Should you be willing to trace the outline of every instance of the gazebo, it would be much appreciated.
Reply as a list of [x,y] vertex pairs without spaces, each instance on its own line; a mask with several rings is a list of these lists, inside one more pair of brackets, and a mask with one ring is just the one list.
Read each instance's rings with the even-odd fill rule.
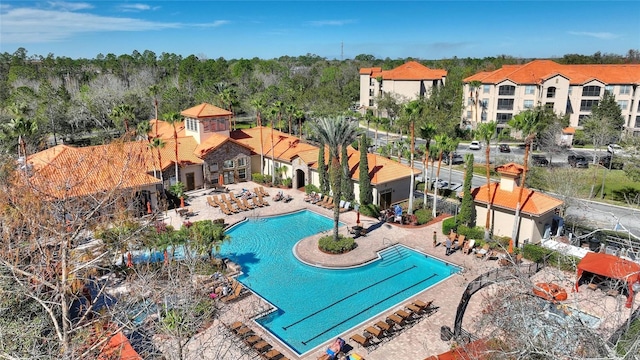
[[637,289],[640,285],[640,264],[613,255],[602,253],[596,253],[588,252],[577,266],[577,274],[575,288],[576,292],[578,292],[579,281],[584,271],[610,278],[623,280],[627,283],[628,293],[626,307],[631,307],[634,299],[634,287]]

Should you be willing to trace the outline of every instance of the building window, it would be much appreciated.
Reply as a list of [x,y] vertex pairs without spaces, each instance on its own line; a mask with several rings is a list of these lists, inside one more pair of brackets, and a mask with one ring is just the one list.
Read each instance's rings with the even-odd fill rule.
[[468,105],[474,105],[475,101],[474,103],[474,99],[473,97],[469,97],[468,100]]
[[467,119],[471,119],[472,117],[472,113],[471,111],[467,111],[466,118]]
[[370,89],[369,92],[369,96],[374,96],[374,89]]
[[230,169],[234,168],[234,161],[232,160],[227,160],[223,162],[224,169]]
[[210,164],[210,172],[217,172],[219,170],[218,163],[216,162],[214,162]]
[[583,126],[585,121],[591,116],[588,115],[579,115],[578,122],[578,126]]
[[580,112],[581,111],[591,111],[592,107],[597,105],[599,101],[600,100],[581,100]]
[[601,88],[600,86],[585,86],[584,88],[583,86],[582,96],[595,96],[599,97]]
[[556,88],[554,87],[549,87],[547,90],[547,98],[555,98],[556,94]]
[[211,183],[214,184],[218,184],[219,182],[219,174],[216,172],[212,172],[211,175]]
[[374,78],[370,78],[370,86],[374,86],[375,85],[374,80]]
[[617,103],[621,110],[627,110],[628,105],[628,101],[626,100],[618,100]]
[[485,122],[487,119],[487,114],[486,112],[482,112],[481,115],[481,121]]
[[490,85],[483,85],[483,93],[490,93]]
[[614,86],[612,85],[606,85],[605,88],[605,92],[607,92],[611,94],[615,93],[614,92]]
[[488,106],[489,100],[488,98],[484,98],[483,100],[482,98],[481,104],[482,108],[486,109]]
[[370,107],[374,106],[374,99],[369,99],[369,105]]
[[515,99],[498,99],[497,110],[513,110],[514,100]]
[[634,127],[636,128],[640,128],[640,116],[636,116],[635,121]]
[[525,88],[525,95],[534,95],[535,93],[535,85],[526,85]]
[[499,124],[503,124],[508,122],[512,118],[512,114],[510,113],[497,113],[496,118],[497,123]]
[[569,86],[568,91],[568,95],[571,96],[573,91],[573,86]]
[[240,169],[238,169],[238,177],[243,180],[247,179],[246,178],[246,169],[244,168]]
[[245,167],[247,162],[246,163],[246,158],[242,157],[243,158],[238,158],[237,161],[237,166],[240,167]]
[[507,96],[511,96],[515,95],[515,86],[511,85],[504,85],[499,87],[499,95]]
[[534,104],[534,101],[532,100],[524,100],[523,108],[526,109],[532,109]]
[[627,95],[631,94],[631,86],[629,85],[621,85],[619,94],[622,95]]
[[548,109],[553,109],[554,107],[554,103],[552,102],[549,102],[545,103],[545,108]]

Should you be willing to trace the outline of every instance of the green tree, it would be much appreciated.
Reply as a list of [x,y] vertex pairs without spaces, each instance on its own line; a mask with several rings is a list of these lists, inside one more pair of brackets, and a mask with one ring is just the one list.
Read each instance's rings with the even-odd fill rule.
[[158,134],[158,96],[160,93],[160,87],[157,85],[153,85],[148,88],[148,92],[151,97],[152,97],[154,108],[154,119],[156,120],[155,135],[157,138]]
[[482,84],[479,80],[474,80],[469,83],[470,93],[471,91],[470,95],[473,101],[474,102],[470,105],[473,107],[474,119],[474,124],[478,124],[478,120],[479,104],[480,100],[479,99],[479,91],[480,87]]
[[176,183],[180,182],[179,173],[179,163],[178,144],[177,125],[183,121],[181,114],[177,112],[172,112],[164,115],[165,120],[168,124],[172,125],[173,131],[174,148],[175,162],[175,179]]
[[473,176],[474,154],[469,153],[465,155],[465,174],[463,186],[463,196],[459,212],[457,218],[459,224],[464,224],[470,227],[475,225],[474,210],[474,202],[471,193],[471,189]]
[[[340,157],[341,149],[349,145],[356,138],[359,129],[351,122],[344,121],[344,119],[336,118],[320,118],[314,125],[314,130],[323,143],[328,145],[330,157],[329,170],[331,186],[334,199],[341,199],[341,189],[342,175]],[[339,226],[339,201],[334,201],[334,226],[333,237],[335,241],[339,240],[338,230]]]
[[[161,149],[165,147],[165,142],[160,138],[153,138],[149,144],[148,143],[148,147],[152,150],[156,150],[158,162],[158,167],[160,171],[160,178],[164,185],[164,183],[162,166]],[[154,164],[154,177],[158,177],[156,175],[156,168]],[[155,160],[154,163],[155,165]]]
[[439,182],[440,171],[442,162],[443,151],[447,148],[448,144],[451,140],[446,134],[435,135],[436,148],[438,153],[438,163],[434,185],[434,189],[433,194],[434,194],[432,214],[434,218],[437,216],[437,201]]
[[123,126],[125,133],[129,134],[129,126],[131,121],[135,120],[135,113],[134,109],[131,105],[125,104],[121,104],[113,109],[110,115],[114,122],[117,127]]
[[491,140],[496,136],[497,123],[493,121],[490,122],[479,124],[475,133],[477,138],[485,144],[485,170],[488,201],[487,204],[487,212],[485,222],[485,240],[490,239],[491,224],[490,220],[491,216],[491,206],[492,200],[490,183],[491,185],[490,170],[490,158]]
[[415,123],[421,115],[424,108],[422,100],[414,100],[405,105],[404,109],[404,113],[406,116],[406,120],[408,123],[410,135],[410,183],[409,200],[408,215],[413,215],[413,204],[414,198],[413,193],[415,189],[414,159],[415,149]]
[[367,139],[365,133],[360,136],[360,142],[359,149],[360,153],[359,172],[359,201],[361,205],[365,205],[373,203],[373,195],[372,191],[371,180],[369,174],[368,158],[366,149],[367,143]]
[[351,177],[349,165],[348,161],[348,157],[347,146],[343,146],[341,149],[341,158],[343,174],[342,183],[342,199],[350,202],[354,200],[354,194],[353,183]]
[[2,132],[0,135],[1,139],[11,143],[17,140],[18,150],[18,156],[27,157],[27,146],[26,139],[32,138],[38,131],[38,125],[37,121],[28,118],[24,116],[24,107],[20,106],[13,106],[10,110],[13,114],[13,118],[7,123],[2,125]]
[[427,207],[427,175],[426,177],[428,161],[430,157],[431,141],[436,134],[437,129],[434,125],[430,123],[426,123],[420,127],[419,132],[421,138],[425,140],[425,144],[423,149],[424,153],[423,160],[423,180],[425,183],[425,187],[423,195],[423,207]]
[[322,194],[329,194],[330,186],[327,171],[325,156],[325,149],[326,147],[321,138],[321,140],[318,155],[318,169],[320,190]]
[[263,175],[264,173],[264,160],[263,131],[261,115],[262,110],[264,109],[266,105],[264,99],[261,97],[256,97],[251,101],[251,105],[255,108],[256,112],[256,118],[257,124],[260,128],[260,170]]

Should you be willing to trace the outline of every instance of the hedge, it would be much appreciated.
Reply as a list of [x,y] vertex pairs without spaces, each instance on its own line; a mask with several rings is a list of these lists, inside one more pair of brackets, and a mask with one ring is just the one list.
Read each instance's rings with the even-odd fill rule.
[[442,221],[442,228],[443,234],[448,235],[452,229],[453,230],[456,231],[456,224],[455,219],[453,216]]
[[544,262],[545,258],[548,265],[553,266],[565,271],[575,271],[577,264],[581,259],[577,257],[568,255],[564,255],[555,251],[541,247],[541,246],[530,244],[525,244],[523,248],[523,257],[536,263],[540,263]]
[[484,237],[484,228],[480,226],[478,226],[471,228],[465,225],[459,225],[457,228],[457,233],[461,235],[465,235],[466,238],[471,239],[483,239]]
[[365,205],[361,205],[359,208],[359,212],[363,215],[371,217],[378,218],[380,215],[380,210],[378,206],[374,204],[367,204]]
[[353,249],[357,246],[353,238],[341,236],[343,235],[339,235],[339,241],[334,240],[333,236],[327,236],[320,238],[319,243],[319,247],[322,251],[334,254],[341,254],[349,251]]
[[425,224],[432,220],[433,219],[432,214],[428,209],[419,209],[414,212],[414,214],[417,219],[418,224],[420,225]]

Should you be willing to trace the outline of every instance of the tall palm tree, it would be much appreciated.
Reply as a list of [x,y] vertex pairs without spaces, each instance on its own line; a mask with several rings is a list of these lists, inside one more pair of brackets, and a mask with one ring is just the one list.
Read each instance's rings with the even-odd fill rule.
[[263,138],[263,133],[262,124],[261,113],[265,106],[266,105],[264,101],[261,97],[257,97],[252,100],[251,104],[256,110],[256,118],[257,124],[260,128],[260,168],[261,174],[264,174],[264,161]]
[[491,141],[496,135],[497,124],[494,120],[490,122],[479,124],[476,130],[476,137],[480,139],[485,145],[485,171],[486,175],[487,197],[487,212],[485,222],[485,240],[488,240],[490,236],[491,222],[490,224],[491,214],[491,210],[492,200],[490,182],[491,184],[490,173],[490,155]]
[[483,82],[476,80],[469,82],[470,92],[470,96],[472,100],[473,111],[474,115],[474,120],[475,124],[478,124],[478,120],[479,100],[479,89]]
[[327,145],[329,149],[330,159],[330,164],[329,168],[331,187],[333,191],[333,197],[338,200],[334,202],[334,226],[333,237],[336,242],[339,238],[338,234],[339,220],[339,201],[341,197],[341,186],[342,176],[340,156],[342,149],[352,143],[359,133],[359,129],[355,123],[338,118],[322,118],[313,124],[314,130],[321,142]]
[[179,164],[178,145],[178,141],[177,130],[176,125],[182,121],[182,116],[177,112],[172,112],[164,115],[164,117],[166,122],[172,125],[173,129],[174,148],[175,156],[175,173],[176,183],[180,182],[179,177],[179,169],[178,171]]
[[282,123],[281,125],[282,118],[282,114],[284,110],[285,105],[284,104],[282,101],[276,101],[273,105],[273,106],[277,111],[278,127],[279,131],[281,131]]
[[114,121],[118,127],[121,123],[124,127],[125,133],[129,133],[129,121],[135,119],[135,115],[133,106],[126,104],[121,104],[113,109],[111,112],[111,116]]
[[276,179],[275,168],[274,144],[274,122],[277,117],[278,119],[279,113],[279,109],[275,106],[274,106],[269,110],[269,114],[271,119],[271,166],[272,184],[275,184]]
[[13,141],[18,140],[18,157],[27,157],[26,142],[25,138],[28,138],[34,135],[38,130],[38,125],[36,120],[29,119],[21,115],[17,115],[6,124],[2,124],[2,133],[1,137]]
[[155,135],[157,138],[158,134],[158,101],[157,97],[160,92],[160,89],[158,85],[153,85],[148,88],[148,93],[152,96],[153,100],[155,115],[156,124],[155,129]]
[[439,178],[442,160],[443,152],[447,147],[447,144],[451,141],[449,137],[445,134],[435,135],[436,148],[438,153],[438,164],[436,174],[436,179],[434,185],[434,193],[432,213],[433,217],[437,217],[437,212],[436,210],[437,204],[438,188]]
[[292,119],[297,110],[295,106],[296,105],[290,104],[292,105],[288,105],[285,109],[285,111],[288,117],[288,134],[291,135],[292,133]]
[[235,119],[233,110],[234,106],[237,102],[237,95],[235,89],[227,87],[219,94],[220,100],[224,105],[232,114],[232,129],[236,130],[235,129],[236,124],[235,123]]
[[302,120],[304,120],[305,116],[305,112],[302,110],[296,110],[294,117],[298,122],[299,139],[302,140]]
[[541,112],[527,110],[520,113],[509,121],[508,125],[521,132],[522,136],[524,137],[525,147],[523,166],[524,167],[519,192],[514,219],[514,224],[512,234],[512,238],[516,246],[518,246],[518,240],[520,222],[521,218],[520,214],[523,192],[526,180],[528,161],[531,144],[536,135],[540,121]]
[[451,138],[449,142],[446,145],[445,151],[447,152],[449,159],[449,166],[448,164],[449,169],[448,186],[451,187],[452,175],[453,158],[460,141],[457,139]]
[[[148,146],[152,151],[154,148],[157,152],[158,161],[158,165],[160,169],[160,179],[164,187],[164,183],[162,167],[161,154],[160,150],[164,147],[166,143],[160,138],[153,138],[148,145]],[[156,170],[154,165],[154,177],[158,177],[156,175]]]
[[425,182],[425,188],[423,194],[423,204],[425,208],[427,204],[427,184],[427,166],[428,160],[430,156],[430,152],[431,140],[435,136],[436,132],[436,128],[432,123],[428,123],[422,126],[421,126],[419,130],[421,138],[425,140],[424,152],[423,163],[423,179]]
[[422,107],[423,102],[420,100],[415,100],[406,104],[404,108],[404,112],[408,119],[410,131],[410,188],[409,199],[408,214],[411,215],[413,214],[413,202],[414,198],[413,194],[415,186],[414,164],[415,144],[415,122],[422,112],[423,106]]

